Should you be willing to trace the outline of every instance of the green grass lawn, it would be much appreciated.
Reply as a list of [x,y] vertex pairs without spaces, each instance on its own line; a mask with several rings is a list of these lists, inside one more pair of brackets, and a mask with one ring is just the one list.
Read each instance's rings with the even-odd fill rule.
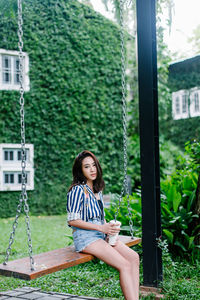
[[[124,299],[120,289],[118,272],[109,266],[99,261],[94,261],[77,266],[51,274],[41,278],[30,281],[25,281],[17,279],[0,276],[0,290],[7,290],[25,286],[38,287],[45,291],[51,291],[76,294],[88,296],[117,299]],[[197,262],[193,265],[179,259],[173,262],[168,255],[164,259],[164,273],[163,292],[166,298],[172,300],[181,299],[200,300],[200,284],[199,280],[200,268],[200,262]],[[34,255],[35,254],[67,246],[72,240],[66,236],[71,235],[71,231],[66,225],[66,216],[31,216],[31,225],[33,248]],[[12,249],[12,253],[10,260],[26,256],[28,255],[27,240],[25,229],[24,217],[20,217],[19,223]],[[9,219],[0,219],[0,262],[3,262],[13,221],[13,217]],[[142,283],[142,263],[141,265],[141,285]],[[134,248],[140,252],[141,250],[138,246]],[[150,296],[144,299],[155,299]]]

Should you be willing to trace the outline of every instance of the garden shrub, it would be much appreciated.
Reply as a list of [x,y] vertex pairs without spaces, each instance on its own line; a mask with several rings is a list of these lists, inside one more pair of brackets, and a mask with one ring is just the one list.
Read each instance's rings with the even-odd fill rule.
[[188,257],[196,250],[197,246],[194,242],[195,237],[198,233],[198,226],[192,229],[190,227],[194,220],[194,218],[198,217],[193,211],[195,196],[197,185],[198,175],[194,172],[188,172],[184,170],[178,172],[165,181],[162,182],[161,187],[163,193],[162,196],[162,203],[161,207],[162,211],[162,223],[164,235],[167,237],[170,249],[173,253]]
[[187,142],[185,148],[185,155],[179,158],[179,165],[175,172],[165,180],[161,182],[162,199],[162,203],[161,207],[162,211],[162,218],[163,230],[165,237],[167,237],[170,249],[174,254],[178,254],[185,257],[194,259],[199,252],[200,245],[196,241],[200,233],[199,216],[196,209],[197,203],[197,192],[200,173],[200,144],[197,140],[193,142]]
[[[200,56],[195,56],[195,57],[175,63],[169,65],[169,69],[168,86],[170,89],[171,93],[176,91],[183,90],[189,90],[195,87],[200,87],[200,76],[199,72],[200,62]],[[185,142],[189,140],[198,139],[200,135],[200,116],[195,117],[191,117],[184,119],[177,120],[173,120],[171,113],[170,117],[167,122],[168,128],[166,135],[170,140],[178,145],[184,150]],[[188,98],[188,103],[190,100]]]
[[[175,170],[177,162],[177,156],[182,155],[183,155],[183,151],[177,146],[173,143],[172,142],[165,139],[164,136],[160,136],[159,144],[160,148],[160,173],[161,179],[163,179],[167,177],[165,176],[170,174]],[[129,136],[128,141],[128,175],[130,176],[131,180],[132,188],[138,188],[141,184],[141,177],[140,154],[140,145],[139,136],[135,134],[131,135],[133,136]]]
[[[198,184],[200,184],[200,143],[196,141],[186,143],[185,151],[184,155],[176,157],[177,165],[176,170],[166,178],[161,180],[161,212],[162,224],[163,238],[166,239],[171,253],[178,256],[193,260],[200,258],[199,244],[200,230],[199,203],[197,199]],[[130,207],[134,228],[135,236],[141,236],[142,218],[141,195],[140,189],[139,189],[130,196]],[[124,196],[117,218],[125,226],[124,229],[128,235],[129,223],[129,215],[127,207],[127,198]],[[117,195],[113,195],[111,205],[109,209],[106,209],[106,216],[108,220],[113,219],[117,210],[118,204],[118,199]]]
[[179,146],[183,150],[184,150],[185,142],[192,139],[198,139],[200,135],[200,117],[191,117],[189,118],[177,120],[172,120],[172,119],[168,121],[168,125],[169,129],[166,135],[172,142]]

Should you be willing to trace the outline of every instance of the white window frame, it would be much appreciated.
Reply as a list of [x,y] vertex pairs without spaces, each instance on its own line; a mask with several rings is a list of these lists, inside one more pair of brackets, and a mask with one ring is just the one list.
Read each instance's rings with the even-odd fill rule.
[[[14,177],[14,173],[12,172],[4,172],[4,174],[3,178],[4,176],[3,180],[5,185],[10,184],[14,184],[14,180],[15,182]],[[10,176],[7,178],[11,177],[12,174],[13,176],[13,183],[7,182],[5,182],[5,175],[6,175]],[[8,181],[10,181],[9,179]]]
[[[18,153],[21,149],[21,144],[0,144],[0,191],[17,191],[21,190],[21,183],[18,183],[18,177],[21,173],[21,160],[18,160]],[[34,148],[33,144],[26,144],[25,146],[27,155],[26,160],[26,166],[25,170],[27,174],[27,182],[26,186],[27,190],[34,190],[34,166],[33,162],[34,156]],[[5,174],[13,174],[14,176],[14,183],[5,183]],[[4,155],[5,151],[13,151],[13,160],[5,160],[5,159]]]
[[[12,186],[20,184],[21,186],[21,183],[19,183],[19,177],[21,174],[21,172],[19,171],[3,171],[3,183],[4,185],[9,187],[11,184]],[[7,184],[5,181],[5,176],[8,175],[13,175],[13,183],[8,182]],[[26,171],[26,176],[27,174],[26,179],[27,179],[26,182],[27,185],[30,185],[30,172],[28,171]]]
[[[18,90],[21,88],[20,87],[19,83],[16,83],[14,79],[15,77],[15,70],[14,63],[16,58],[18,58],[19,53],[18,51],[14,51],[2,49],[0,49],[0,90]],[[29,58],[27,53],[23,52],[24,62],[24,74],[23,79],[24,77],[23,88],[24,86],[24,91],[29,91],[30,89],[29,71]],[[11,64],[11,79],[10,83],[4,83],[3,80],[3,56],[7,56],[10,58]]]
[[[8,164],[18,163],[21,162],[21,148],[17,149],[19,148],[10,148],[4,147],[3,150],[3,158],[2,156],[3,163],[7,165]],[[30,163],[30,149],[26,147],[26,163]],[[7,161],[5,158],[5,152],[8,152],[9,153]],[[14,159],[9,159],[10,157],[10,152],[14,153],[13,154],[12,158]],[[18,152],[20,152],[20,159],[17,158],[19,158],[18,156]]]
[[[172,111],[173,119],[175,120],[188,118],[189,116],[189,91],[187,90],[178,90],[180,91],[173,92],[172,95]],[[179,98],[180,112],[178,113],[176,108],[177,106],[177,98]],[[184,101],[183,103],[184,97],[186,97],[186,109],[184,112],[183,109]]]
[[[191,88],[190,95],[190,115],[191,117],[195,117],[200,116],[200,88],[196,87],[192,89]],[[198,96],[199,105],[199,109],[198,112],[195,108],[195,94],[199,95]]]

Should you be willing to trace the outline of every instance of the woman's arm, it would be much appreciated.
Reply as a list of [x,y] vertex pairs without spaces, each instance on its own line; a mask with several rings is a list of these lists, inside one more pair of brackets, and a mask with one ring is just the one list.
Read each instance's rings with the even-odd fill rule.
[[71,226],[77,227],[83,229],[90,230],[94,230],[102,232],[106,234],[115,235],[113,234],[119,233],[120,229],[116,227],[116,225],[115,224],[105,223],[101,225],[95,224],[88,222],[86,222],[82,220],[72,220],[67,222]]
[[68,192],[67,197],[67,217],[68,221],[74,220],[78,220],[82,219],[81,212],[81,207],[83,204],[83,189],[78,185],[76,185]]

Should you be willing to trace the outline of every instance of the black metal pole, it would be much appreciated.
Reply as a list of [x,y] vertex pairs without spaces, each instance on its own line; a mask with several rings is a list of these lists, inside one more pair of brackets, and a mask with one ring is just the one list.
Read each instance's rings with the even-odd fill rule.
[[157,287],[159,282],[162,281],[162,255],[161,251],[157,246],[157,238],[161,236],[161,221],[160,198],[160,177],[159,154],[158,102],[157,81],[157,62],[156,39],[156,9],[155,5],[156,0],[137,0],[137,31],[138,53],[138,66],[139,88],[139,106],[140,128],[140,142],[141,164],[142,199],[142,221],[143,267],[143,285]]

